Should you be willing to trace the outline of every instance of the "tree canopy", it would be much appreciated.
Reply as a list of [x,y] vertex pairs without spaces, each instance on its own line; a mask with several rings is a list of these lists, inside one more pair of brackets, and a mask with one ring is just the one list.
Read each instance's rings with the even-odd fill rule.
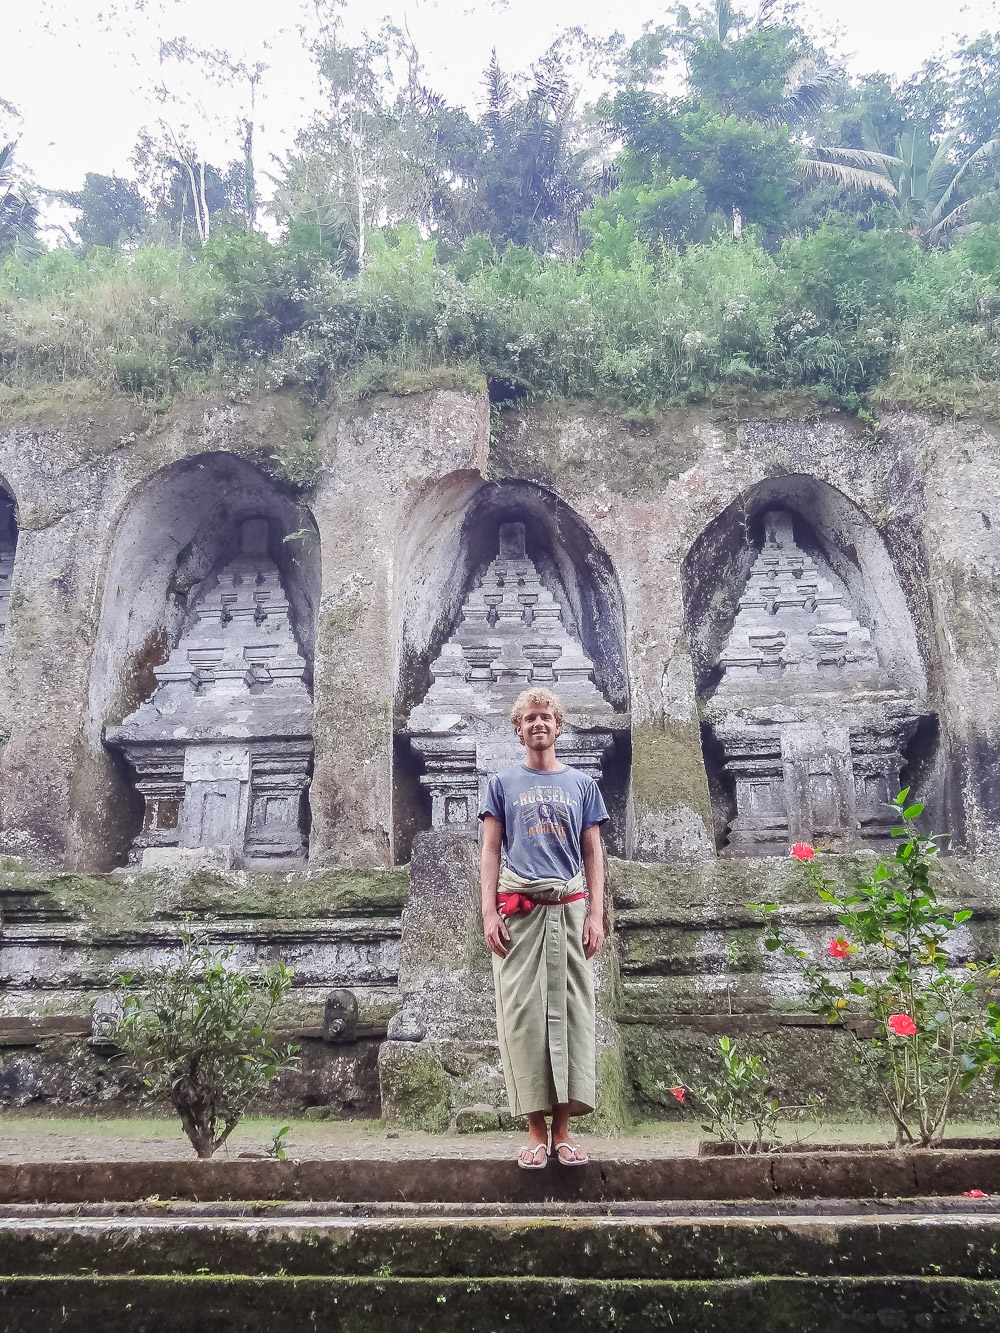
[[[630,46],[568,31],[526,71],[507,70],[491,55],[476,105],[453,107],[430,86],[410,35],[388,25],[359,42],[347,41],[334,5],[312,43],[321,98],[286,157],[262,174],[254,157],[255,95],[266,69],[177,41],[162,44],[160,110],[135,148],[133,178],[87,172],[82,188],[55,196],[76,210],[75,237],[49,253],[39,234],[39,193],[17,164],[16,134],[0,158],[0,299],[10,316],[0,361],[14,383],[86,375],[154,399],[210,378],[298,385],[316,393],[359,392],[415,367],[444,364],[485,375],[501,392],[600,396],[642,410],[743,387],[803,387],[856,407],[885,391],[948,398],[941,384],[979,386],[996,378],[1000,123],[1000,33],[985,32],[901,82],[878,73],[855,78],[780,4],[766,1],[752,14],[725,0],[693,6],[678,5]],[[190,108],[170,92],[170,70],[192,64],[232,94],[232,160],[208,162]],[[112,281],[133,290],[137,312],[115,300],[116,324],[108,328],[96,288]],[[64,317],[91,330],[76,346],[51,334]]]

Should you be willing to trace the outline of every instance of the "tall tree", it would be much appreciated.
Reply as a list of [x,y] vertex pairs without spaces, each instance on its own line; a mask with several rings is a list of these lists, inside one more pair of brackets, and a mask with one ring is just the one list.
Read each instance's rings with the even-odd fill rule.
[[484,228],[498,244],[512,243],[574,256],[579,250],[579,217],[591,202],[603,167],[600,141],[579,110],[579,90],[571,79],[565,54],[556,46],[534,68],[531,84],[520,94],[509,76],[501,69],[494,51],[485,75],[485,109],[480,122],[483,135],[483,160],[481,170],[481,197],[485,209]]
[[151,219],[148,207],[136,182],[118,176],[87,172],[82,190],[61,192],[58,197],[81,213],[73,225],[83,244],[110,247],[133,241],[147,229]]

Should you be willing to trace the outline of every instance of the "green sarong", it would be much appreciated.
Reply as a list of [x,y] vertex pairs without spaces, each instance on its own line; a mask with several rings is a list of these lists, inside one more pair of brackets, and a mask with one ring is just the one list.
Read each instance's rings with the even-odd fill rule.
[[[595,1106],[595,1000],[592,962],[585,958],[582,936],[587,910],[585,899],[561,906],[535,905],[531,911],[504,918],[510,937],[505,958],[493,955],[498,1035],[511,1112],[517,1116],[536,1111],[550,1112],[555,1104],[570,1104],[570,1115],[588,1114]],[[505,866],[500,871],[499,892],[518,893],[546,899],[563,899],[584,890],[582,873],[569,881],[555,879],[525,880]]]

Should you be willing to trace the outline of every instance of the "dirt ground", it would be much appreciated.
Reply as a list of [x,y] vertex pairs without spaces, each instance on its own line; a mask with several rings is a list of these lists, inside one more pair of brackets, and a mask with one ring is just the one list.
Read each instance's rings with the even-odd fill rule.
[[[303,1160],[398,1160],[435,1157],[476,1159],[514,1157],[524,1135],[508,1133],[434,1135],[415,1131],[391,1131],[377,1121],[311,1121],[290,1118],[285,1121],[249,1119],[241,1123],[219,1151],[219,1157],[265,1156],[276,1129],[286,1122],[291,1127],[282,1140],[288,1158]],[[189,1157],[193,1152],[176,1119],[135,1117],[77,1118],[20,1112],[0,1112],[0,1162],[177,1160]],[[609,1139],[585,1134],[580,1136],[593,1157],[636,1159],[695,1154],[703,1131],[694,1120],[639,1125],[626,1135]],[[869,1122],[823,1122],[811,1126],[791,1125],[782,1136],[787,1143],[800,1136],[818,1142],[889,1142],[889,1125]],[[996,1134],[995,1125],[956,1123],[949,1127],[949,1136]]]

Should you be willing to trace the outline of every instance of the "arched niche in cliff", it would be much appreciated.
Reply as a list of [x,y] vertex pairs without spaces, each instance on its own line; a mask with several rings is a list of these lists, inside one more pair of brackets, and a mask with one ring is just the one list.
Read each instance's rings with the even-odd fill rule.
[[307,787],[312,755],[311,682],[320,588],[319,536],[305,508],[254,467],[230,454],[212,452],[170,465],[144,485],[121,516],[106,569],[99,635],[91,675],[87,730],[92,774],[76,798],[82,863],[105,868],[142,856],[152,865],[158,849],[179,851],[178,864],[197,847],[245,843],[235,848],[237,860],[288,863],[303,855],[308,823]]
[[560,749],[565,760],[601,775],[612,818],[609,841],[616,850],[623,845],[629,752],[628,691],[623,597],[609,555],[580,516],[551,492],[526,481],[483,483],[478,474],[460,473],[437,483],[416,503],[397,547],[395,744],[394,827],[397,860],[407,860],[413,834],[423,827],[465,824],[475,830],[475,808],[485,776],[521,754],[506,717],[514,696],[529,683],[546,684],[564,699],[568,719]]
[[16,550],[18,539],[18,526],[16,516],[16,504],[12,491],[0,480],[0,654],[3,650],[10,613],[10,604],[13,582]]
[[813,477],[794,475],[761,481],[716,517],[693,544],[683,564],[685,607],[703,726],[703,745],[713,800],[718,848],[732,855],[784,854],[794,841],[818,842],[833,850],[886,841],[891,820],[884,806],[904,780],[918,778],[936,738],[935,720],[926,713],[927,684],[912,617],[889,553],[873,522],[846,495]]

